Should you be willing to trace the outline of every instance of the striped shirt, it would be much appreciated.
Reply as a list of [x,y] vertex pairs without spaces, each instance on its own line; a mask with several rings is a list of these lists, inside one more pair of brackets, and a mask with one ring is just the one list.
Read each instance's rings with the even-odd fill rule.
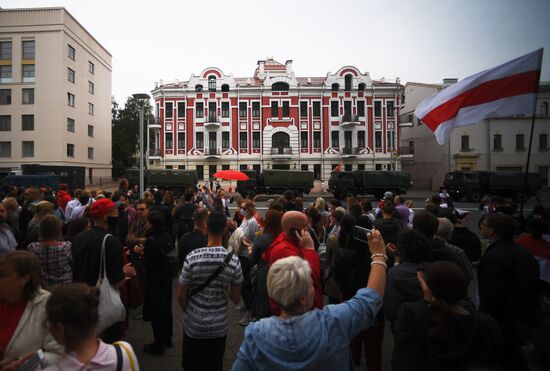
[[72,282],[73,278],[72,269],[72,246],[70,241],[63,241],[53,245],[45,245],[40,242],[36,242],[29,244],[28,250],[34,253],[39,259],[42,272],[42,276],[48,289],[52,288],[59,284]]
[[[228,290],[230,286],[238,286],[242,284],[243,280],[242,272],[238,256],[233,256],[228,265],[210,284],[188,300],[187,308],[184,314],[184,331],[189,337],[198,339],[224,337],[227,333],[227,316]],[[228,253],[224,246],[198,248],[189,253],[185,259],[179,279],[179,284],[188,286],[188,293],[206,281],[225,259]]]

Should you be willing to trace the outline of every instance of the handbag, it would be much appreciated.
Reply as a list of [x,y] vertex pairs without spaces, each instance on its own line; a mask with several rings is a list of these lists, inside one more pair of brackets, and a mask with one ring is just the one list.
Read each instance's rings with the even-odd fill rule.
[[106,271],[106,266],[105,247],[107,238],[112,235],[108,234],[104,237],[102,244],[101,251],[100,271],[96,285],[100,290],[98,312],[99,317],[97,327],[97,332],[99,333],[116,323],[124,320],[126,316],[126,311],[121,299],[119,290],[113,287],[107,278]]

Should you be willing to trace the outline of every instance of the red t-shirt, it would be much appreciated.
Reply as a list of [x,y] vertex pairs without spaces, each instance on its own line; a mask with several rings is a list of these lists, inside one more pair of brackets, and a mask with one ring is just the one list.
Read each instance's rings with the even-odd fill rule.
[[0,332],[0,354],[4,353],[15,331],[25,309],[27,303],[25,301],[17,303],[9,303],[1,300],[0,305],[0,329],[3,329]]

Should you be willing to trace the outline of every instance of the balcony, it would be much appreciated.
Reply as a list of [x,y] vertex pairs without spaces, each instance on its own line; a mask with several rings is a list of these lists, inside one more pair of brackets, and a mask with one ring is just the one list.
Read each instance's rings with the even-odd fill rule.
[[403,146],[399,148],[399,158],[413,158],[414,156],[414,147],[403,147]]
[[359,148],[357,147],[344,147],[342,148],[341,149],[341,154],[343,158],[347,158],[356,157],[359,155]]
[[205,148],[204,150],[206,159],[217,159],[221,157],[221,149],[219,148]]
[[219,117],[216,115],[211,115],[209,114],[205,121],[204,126],[207,128],[215,129],[220,127],[221,125],[221,123]]
[[293,152],[291,147],[272,147],[271,150],[271,156],[273,160],[287,160],[291,158],[293,153]]
[[160,149],[156,148],[154,149],[149,149],[149,155],[148,153],[149,159],[161,159],[161,156]]
[[354,116],[350,114],[344,114],[341,119],[341,123],[340,126],[355,126],[359,124],[359,116]]
[[160,117],[152,117],[149,119],[148,128],[151,129],[159,129],[161,128],[161,124]]

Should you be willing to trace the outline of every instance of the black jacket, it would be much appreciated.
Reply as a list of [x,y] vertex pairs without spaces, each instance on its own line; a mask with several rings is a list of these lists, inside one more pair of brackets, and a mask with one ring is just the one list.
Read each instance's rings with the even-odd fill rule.
[[385,243],[392,243],[396,244],[399,233],[402,229],[402,224],[400,220],[401,219],[391,218],[389,219],[377,219],[373,222],[373,226],[380,231]]
[[481,243],[479,238],[471,231],[466,227],[455,226],[452,234],[452,238],[449,242],[454,245],[462,249],[465,253],[468,259],[472,262],[478,261],[481,256]]

